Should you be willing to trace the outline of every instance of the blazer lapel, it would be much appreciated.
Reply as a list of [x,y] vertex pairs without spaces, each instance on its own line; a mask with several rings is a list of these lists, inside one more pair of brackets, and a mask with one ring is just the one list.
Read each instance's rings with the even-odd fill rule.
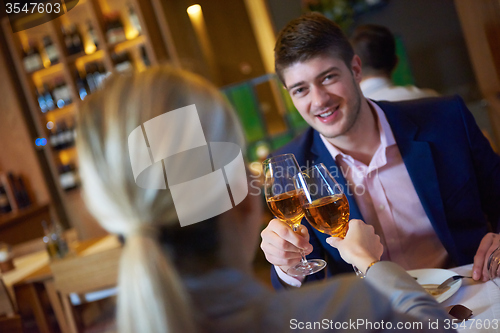
[[394,135],[397,144],[410,177],[424,209],[436,233],[452,258],[456,258],[457,253],[452,236],[447,225],[442,199],[431,149],[429,144],[424,138],[420,138],[418,134],[418,126],[403,113],[391,104],[379,103],[385,113]]
[[347,182],[344,176],[343,171],[336,163],[335,161],[321,139],[318,132],[314,130],[313,145],[312,143],[311,153],[317,156],[311,160],[316,162],[316,164],[323,163],[328,169],[337,182],[341,185],[347,198],[349,203],[350,215],[350,219],[363,219],[355,200],[347,186]]

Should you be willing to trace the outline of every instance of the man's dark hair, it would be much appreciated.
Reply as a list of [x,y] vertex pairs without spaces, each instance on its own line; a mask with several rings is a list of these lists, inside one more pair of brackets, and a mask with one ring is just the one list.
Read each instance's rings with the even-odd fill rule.
[[356,54],[361,58],[363,74],[386,74],[389,78],[397,63],[396,47],[394,37],[390,30],[383,26],[371,24],[357,26],[351,38],[351,43]]
[[325,54],[329,54],[339,58],[344,61],[348,68],[351,68],[351,64],[354,52],[347,38],[338,25],[321,14],[317,13],[308,13],[297,18],[288,23],[286,27],[282,29],[277,38],[275,49],[275,70],[284,85],[283,70],[296,63],[306,61],[314,57]]

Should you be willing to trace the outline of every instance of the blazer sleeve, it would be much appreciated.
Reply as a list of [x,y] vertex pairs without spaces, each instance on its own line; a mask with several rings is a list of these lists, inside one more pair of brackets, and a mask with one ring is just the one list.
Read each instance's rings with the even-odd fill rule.
[[470,147],[476,176],[479,189],[483,212],[487,215],[489,221],[492,225],[494,231],[498,233],[500,232],[500,200],[500,156],[496,154],[476,123],[472,115],[465,105],[462,99],[458,99],[466,132]]
[[[313,284],[288,293],[280,293],[272,307],[281,311],[274,310],[278,319],[290,318],[290,329],[296,329],[299,323],[319,323],[315,331],[384,332],[416,331],[421,332],[456,332],[450,328],[450,318],[442,306],[438,303],[399,266],[390,262],[379,262],[371,268],[366,279],[360,279],[355,277],[341,276],[331,279],[328,283]],[[429,327],[429,321],[438,322],[438,327]]]

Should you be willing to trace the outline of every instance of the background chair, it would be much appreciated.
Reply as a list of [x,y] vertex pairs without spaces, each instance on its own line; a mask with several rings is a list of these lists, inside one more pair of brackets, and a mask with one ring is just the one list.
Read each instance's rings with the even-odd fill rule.
[[[117,248],[108,250],[85,256],[78,256],[65,258],[51,262],[51,268],[54,279],[54,286],[56,291],[60,294],[68,328],[71,333],[81,332],[83,329],[81,322],[75,315],[75,307],[70,300],[70,294],[84,294],[114,287],[117,283],[118,269],[119,259],[121,255],[122,248]],[[112,327],[109,329],[103,328],[104,331],[114,330],[114,316],[108,321],[112,325],[102,325]]]
[[16,312],[14,305],[6,288],[2,280],[0,278],[0,332],[5,333],[23,333],[22,322],[20,317]]

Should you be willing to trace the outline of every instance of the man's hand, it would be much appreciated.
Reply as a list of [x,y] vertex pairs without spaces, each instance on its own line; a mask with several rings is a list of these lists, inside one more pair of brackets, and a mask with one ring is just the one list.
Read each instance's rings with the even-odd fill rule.
[[364,273],[365,273],[368,266],[375,261],[380,259],[383,253],[383,246],[380,242],[380,237],[376,235],[372,226],[366,224],[360,220],[354,219],[349,222],[349,229],[344,239],[337,237],[331,237],[326,240],[330,245],[338,249],[341,256],[345,261],[354,265]]
[[277,219],[273,219],[266,228],[262,231],[261,236],[262,238],[261,247],[268,261],[272,264],[279,267],[285,272],[287,271],[289,267],[295,266],[301,259],[300,249],[303,249],[306,255],[312,252],[313,248],[309,243],[309,235],[306,227],[301,225],[299,229],[300,233],[293,232],[292,228],[285,223]]
[[472,272],[473,272],[472,276],[474,280],[480,280],[487,281],[489,277],[487,267],[487,262],[489,257],[494,250],[500,246],[500,235],[495,233],[487,233],[483,238],[481,242],[474,258],[474,262]]

